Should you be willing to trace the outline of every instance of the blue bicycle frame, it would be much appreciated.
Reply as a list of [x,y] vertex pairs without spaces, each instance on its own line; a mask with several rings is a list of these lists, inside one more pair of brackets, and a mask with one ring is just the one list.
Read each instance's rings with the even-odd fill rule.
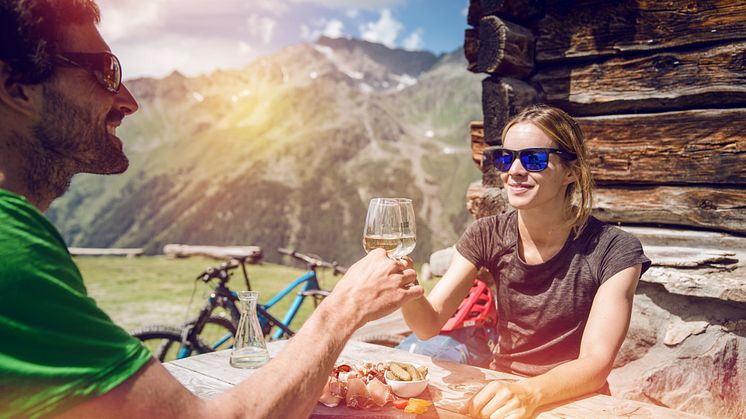
[[[310,290],[318,290],[319,286],[317,277],[315,271],[310,271],[305,274],[294,281],[281,291],[265,304],[259,305],[267,311],[301,284],[303,284],[303,286],[285,315],[281,323],[288,328],[292,320],[293,320],[305,298],[303,292]],[[279,328],[274,333],[271,339],[274,340],[280,339],[285,332],[283,329]],[[260,323],[263,328],[269,323],[265,317],[260,315]]]

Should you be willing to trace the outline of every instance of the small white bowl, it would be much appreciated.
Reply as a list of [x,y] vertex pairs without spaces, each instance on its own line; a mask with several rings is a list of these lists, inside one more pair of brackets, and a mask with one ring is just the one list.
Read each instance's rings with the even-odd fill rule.
[[[429,369],[428,372],[424,380],[412,381],[404,381],[392,380],[386,377],[385,378],[386,382],[391,388],[394,394],[403,398],[408,398],[415,397],[424,392],[428,385],[430,377]],[[418,368],[422,366],[411,362],[406,362]],[[406,361],[395,361],[398,362],[404,362]]]

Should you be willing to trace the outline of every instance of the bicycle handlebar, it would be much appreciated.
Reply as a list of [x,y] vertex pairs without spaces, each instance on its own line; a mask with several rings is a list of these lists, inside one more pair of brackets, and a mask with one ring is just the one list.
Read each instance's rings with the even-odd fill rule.
[[196,277],[197,280],[201,280],[206,283],[215,278],[223,280],[227,280],[230,274],[229,275],[228,271],[235,269],[239,266],[239,261],[235,260],[230,260],[230,261],[223,263],[216,267],[210,267],[201,273]]
[[341,266],[336,262],[328,262],[315,255],[308,255],[286,248],[278,248],[278,252],[282,254],[288,255],[306,263],[309,267],[311,269],[318,267],[328,268],[333,270],[333,275],[339,275],[344,274],[348,269],[342,266]]

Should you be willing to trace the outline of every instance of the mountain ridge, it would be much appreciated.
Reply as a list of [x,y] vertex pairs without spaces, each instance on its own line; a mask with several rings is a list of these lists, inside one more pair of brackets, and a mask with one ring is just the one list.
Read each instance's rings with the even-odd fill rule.
[[479,79],[466,71],[456,58],[459,51],[438,56],[430,53],[398,51],[364,41],[320,39],[319,43],[295,45],[236,70],[219,70],[211,74],[189,78],[176,71],[163,79],[137,78],[126,83],[141,104],[140,111],[127,119],[118,132],[132,163],[129,171],[118,177],[75,176],[70,191],[53,205],[48,214],[72,246],[143,247],[150,253],[157,253],[165,243],[208,244],[253,244],[266,248],[269,260],[280,260],[273,247],[290,246],[348,264],[362,255],[361,234],[367,200],[374,196],[412,196],[418,213],[418,245],[414,255],[422,259],[433,249],[452,244],[469,221],[463,199],[468,183],[480,177],[468,156],[468,121],[481,117]]

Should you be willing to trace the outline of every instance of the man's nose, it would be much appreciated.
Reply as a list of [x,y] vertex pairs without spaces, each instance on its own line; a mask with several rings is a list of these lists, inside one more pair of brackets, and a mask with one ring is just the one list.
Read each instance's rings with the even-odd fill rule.
[[119,110],[125,115],[129,115],[135,113],[139,108],[136,100],[134,97],[124,84],[122,84],[116,96],[116,100],[114,106]]

